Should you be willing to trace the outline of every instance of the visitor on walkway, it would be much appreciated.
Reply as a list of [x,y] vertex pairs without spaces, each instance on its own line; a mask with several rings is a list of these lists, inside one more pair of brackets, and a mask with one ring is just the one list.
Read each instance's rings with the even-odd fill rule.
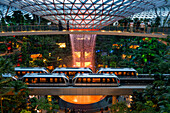
[[140,23],[139,19],[136,24],[136,31],[139,32]]
[[140,23],[141,32],[144,32],[145,26],[144,22],[142,21],[141,25]]
[[69,19],[67,22],[67,29],[69,32]]
[[147,29],[147,33],[150,33],[151,29],[151,24],[152,23],[148,22]]
[[133,32],[133,27],[134,25],[133,20],[131,20],[130,25],[130,32]]

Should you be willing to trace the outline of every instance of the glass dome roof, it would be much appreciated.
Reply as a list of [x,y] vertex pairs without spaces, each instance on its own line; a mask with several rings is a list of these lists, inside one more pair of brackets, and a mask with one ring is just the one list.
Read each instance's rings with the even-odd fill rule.
[[63,26],[66,27],[69,21],[69,25],[70,29],[101,29],[101,28],[110,24],[116,21],[134,14],[137,13],[154,8],[166,5],[170,3],[165,0],[0,0],[0,3],[15,7],[19,9],[27,11],[32,13],[33,14],[38,15],[50,21],[58,24],[60,19],[60,22],[61,20]]

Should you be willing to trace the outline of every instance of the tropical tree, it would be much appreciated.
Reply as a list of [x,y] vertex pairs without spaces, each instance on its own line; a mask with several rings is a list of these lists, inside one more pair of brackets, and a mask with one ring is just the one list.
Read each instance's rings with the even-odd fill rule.
[[3,105],[4,109],[2,110],[7,111],[13,113],[19,113],[23,110],[21,109],[26,109],[27,105],[28,91],[26,84],[21,81],[17,80],[18,81],[14,81],[10,82],[10,87],[12,87],[11,90],[10,95],[6,95],[2,98],[4,98],[3,103]]
[[114,104],[110,107],[111,111],[111,113],[128,113],[129,111],[129,110],[125,102],[116,102],[118,103]]
[[159,73],[156,73],[154,76],[155,81],[154,82],[152,85],[148,86],[147,87],[143,92],[134,92],[132,96],[133,97],[132,100],[133,100],[131,104],[131,109],[132,113],[164,113],[169,113],[170,111],[170,93],[169,80],[163,76]]
[[9,84],[11,80],[11,78],[6,78],[2,77],[2,75],[9,74],[13,75],[14,73],[14,69],[13,65],[10,61],[9,59],[6,59],[2,57],[0,57],[0,66],[1,64],[0,69],[0,95],[1,97],[10,91],[10,88],[3,88],[9,86]]
[[59,108],[58,104],[54,101],[48,101],[46,98],[42,97],[39,99],[38,99],[35,97],[32,98],[28,101],[30,101],[31,111],[32,113],[36,113],[36,110],[46,110],[47,112],[48,113],[54,112],[55,109],[59,109]]

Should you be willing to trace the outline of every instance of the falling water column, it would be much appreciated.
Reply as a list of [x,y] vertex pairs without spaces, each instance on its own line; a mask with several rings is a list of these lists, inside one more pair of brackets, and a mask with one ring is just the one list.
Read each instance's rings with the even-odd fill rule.
[[88,67],[92,68],[93,71],[94,69],[94,54],[96,53],[94,53],[96,37],[96,34],[70,34],[70,38],[72,47],[73,63],[73,67]]

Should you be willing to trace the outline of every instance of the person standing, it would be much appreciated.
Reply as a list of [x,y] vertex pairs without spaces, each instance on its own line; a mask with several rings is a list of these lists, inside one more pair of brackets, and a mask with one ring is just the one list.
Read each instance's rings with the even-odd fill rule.
[[67,29],[69,32],[69,19],[67,22]]
[[141,25],[140,23],[141,32],[144,32],[145,26],[144,22],[142,21]]
[[134,25],[133,20],[131,20],[130,25],[130,32],[133,32],[133,27]]
[[147,33],[150,33],[151,29],[151,24],[152,23],[148,22],[147,29]]

